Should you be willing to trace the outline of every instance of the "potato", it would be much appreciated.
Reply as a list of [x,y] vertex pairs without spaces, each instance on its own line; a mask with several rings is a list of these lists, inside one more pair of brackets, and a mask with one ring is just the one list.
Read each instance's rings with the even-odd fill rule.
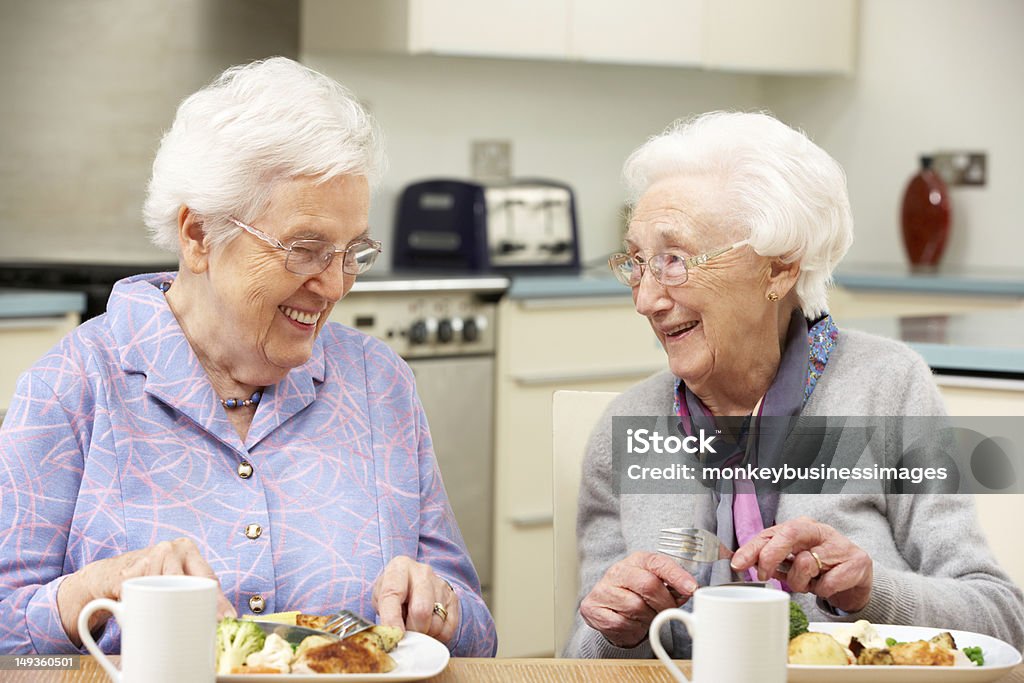
[[846,649],[829,634],[814,632],[808,632],[800,635],[790,641],[788,649],[788,660],[790,664],[821,665],[846,665],[850,664]]

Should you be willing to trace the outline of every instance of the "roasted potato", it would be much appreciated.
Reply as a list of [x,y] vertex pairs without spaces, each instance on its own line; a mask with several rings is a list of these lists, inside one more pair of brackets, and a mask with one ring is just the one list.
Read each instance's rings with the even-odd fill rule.
[[894,664],[899,665],[930,666],[953,666],[955,657],[949,649],[921,640],[906,643],[898,643],[890,648]]
[[847,650],[829,634],[814,632],[806,632],[796,637],[790,641],[788,649],[788,661],[792,664],[819,665],[846,665],[851,663],[847,654]]

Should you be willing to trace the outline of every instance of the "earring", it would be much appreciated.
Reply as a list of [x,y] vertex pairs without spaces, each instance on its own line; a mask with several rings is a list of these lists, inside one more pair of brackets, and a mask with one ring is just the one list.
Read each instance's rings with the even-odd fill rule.
[[779,298],[778,294],[773,290],[774,291],[769,291],[767,294],[767,299],[772,302],[776,302],[780,299]]

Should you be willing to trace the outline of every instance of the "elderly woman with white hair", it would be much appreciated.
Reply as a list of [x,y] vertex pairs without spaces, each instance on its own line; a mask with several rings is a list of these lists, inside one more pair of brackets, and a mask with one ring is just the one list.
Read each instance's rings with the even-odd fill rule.
[[[179,271],[132,277],[115,284],[105,314],[84,323],[21,378],[0,436],[0,653],[79,651],[78,614],[95,597],[119,598],[122,580],[149,574],[188,574],[218,578],[221,588],[220,616],[296,610],[327,615],[343,608],[439,639],[457,656],[492,656],[497,648],[494,626],[445,493],[411,371],[384,343],[327,319],[334,306],[373,265],[381,248],[367,229],[370,188],[384,162],[376,126],[351,93],[331,79],[283,57],[229,69],[208,86],[184,100],[156,155],[143,215],[155,243],[178,253]],[[118,652],[121,636],[115,623],[91,622],[102,650]]]
[[[637,312],[646,317],[667,354],[669,368],[618,396],[595,429],[584,461],[578,521],[581,586],[579,615],[565,654],[578,657],[651,657],[648,628],[658,611],[686,604],[700,584],[758,579],[782,581],[813,621],[866,619],[875,622],[975,630],[1024,646],[1024,602],[1020,591],[996,564],[977,525],[971,501],[960,495],[800,495],[725,486],[701,494],[623,495],[617,487],[612,421],[613,416],[677,416],[684,430],[690,418],[713,420],[736,416],[749,427],[765,416],[929,416],[946,414],[940,395],[924,360],[901,343],[839,328],[827,311],[827,290],[832,272],[853,241],[852,221],[844,175],[836,161],[802,134],[765,114],[715,112],[676,124],[635,151],[623,168],[633,206],[623,252],[608,259],[614,275],[631,290]],[[695,527],[711,530],[721,540],[724,574],[656,553],[660,528]],[[679,659],[691,656],[691,641],[683,628],[673,628],[666,649]],[[785,461],[789,451],[770,455]]]

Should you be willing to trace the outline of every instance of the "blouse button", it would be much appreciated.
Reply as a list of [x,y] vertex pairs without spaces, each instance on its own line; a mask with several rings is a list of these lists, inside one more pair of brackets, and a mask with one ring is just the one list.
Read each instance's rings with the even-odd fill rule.
[[259,538],[262,532],[262,527],[258,524],[248,524],[245,530],[245,535],[250,539],[255,539]]
[[252,595],[249,600],[249,606],[251,611],[255,614],[259,614],[263,612],[265,608],[265,599],[260,595]]
[[253,468],[251,464],[246,461],[242,461],[238,466],[237,471],[239,477],[243,479],[247,479],[251,477],[253,473]]

